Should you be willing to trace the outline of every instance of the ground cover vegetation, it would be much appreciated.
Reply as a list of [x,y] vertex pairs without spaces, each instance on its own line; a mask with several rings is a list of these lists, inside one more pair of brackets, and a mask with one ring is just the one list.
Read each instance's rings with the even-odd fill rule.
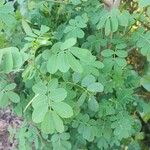
[[9,140],[15,139],[16,142],[15,149],[24,150],[28,150],[32,149],[39,150],[148,150],[150,146],[150,66],[150,0],[87,0],[22,0],[10,1],[0,0],[0,105],[1,109],[10,108],[12,112],[21,122],[19,127],[8,126]]

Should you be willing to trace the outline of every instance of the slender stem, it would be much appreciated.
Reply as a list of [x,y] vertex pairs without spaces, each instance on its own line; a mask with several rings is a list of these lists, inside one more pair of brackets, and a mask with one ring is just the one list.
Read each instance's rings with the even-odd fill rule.
[[75,83],[70,82],[68,81],[69,82],[64,82],[64,83],[72,85],[77,87],[81,89],[86,92],[89,96],[91,95],[88,91],[88,90],[81,86]]
[[24,114],[27,109],[35,99],[36,98],[40,95],[38,94],[34,96],[29,102],[26,106],[23,112],[24,112]]
[[112,48],[112,44],[113,32],[111,32],[110,35],[110,41],[108,47],[110,50]]

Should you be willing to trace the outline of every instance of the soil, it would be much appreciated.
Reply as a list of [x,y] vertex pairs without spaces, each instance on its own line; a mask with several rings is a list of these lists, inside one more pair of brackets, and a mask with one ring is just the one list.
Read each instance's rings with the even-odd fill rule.
[[17,146],[17,142],[15,138],[13,137],[10,138],[10,134],[8,128],[14,128],[18,129],[21,125],[22,121],[22,119],[16,116],[12,113],[11,108],[7,107],[9,108],[4,109],[0,109],[0,150],[15,150]]

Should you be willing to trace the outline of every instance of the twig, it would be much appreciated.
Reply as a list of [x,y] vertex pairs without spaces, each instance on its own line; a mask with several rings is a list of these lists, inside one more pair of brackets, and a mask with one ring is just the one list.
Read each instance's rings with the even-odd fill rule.
[[107,9],[112,10],[114,8],[118,8],[120,6],[121,0],[103,0],[104,5],[105,3],[106,8],[109,8]]

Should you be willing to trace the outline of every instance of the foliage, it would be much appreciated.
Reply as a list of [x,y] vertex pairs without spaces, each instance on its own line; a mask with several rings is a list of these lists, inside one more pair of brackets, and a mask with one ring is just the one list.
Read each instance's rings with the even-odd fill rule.
[[[24,120],[21,128],[15,133],[15,137],[18,141],[18,150],[42,149],[67,150],[85,149],[100,150],[140,149],[146,149],[146,144],[143,148],[142,140],[147,137],[143,130],[143,121],[146,125],[150,118],[150,103],[145,101],[138,93],[139,89],[142,90],[141,84],[146,90],[150,91],[150,77],[148,71],[150,59],[150,24],[150,5],[149,0],[141,0],[132,2],[123,1],[118,8],[108,9],[103,2],[98,0],[66,0],[62,1],[44,0],[46,1],[34,0],[27,1],[17,0],[15,3],[2,1],[0,3],[0,43],[1,47],[0,52],[0,107],[12,107],[14,112]],[[146,58],[143,74],[139,74],[127,60],[130,53],[133,49],[137,51]]]

